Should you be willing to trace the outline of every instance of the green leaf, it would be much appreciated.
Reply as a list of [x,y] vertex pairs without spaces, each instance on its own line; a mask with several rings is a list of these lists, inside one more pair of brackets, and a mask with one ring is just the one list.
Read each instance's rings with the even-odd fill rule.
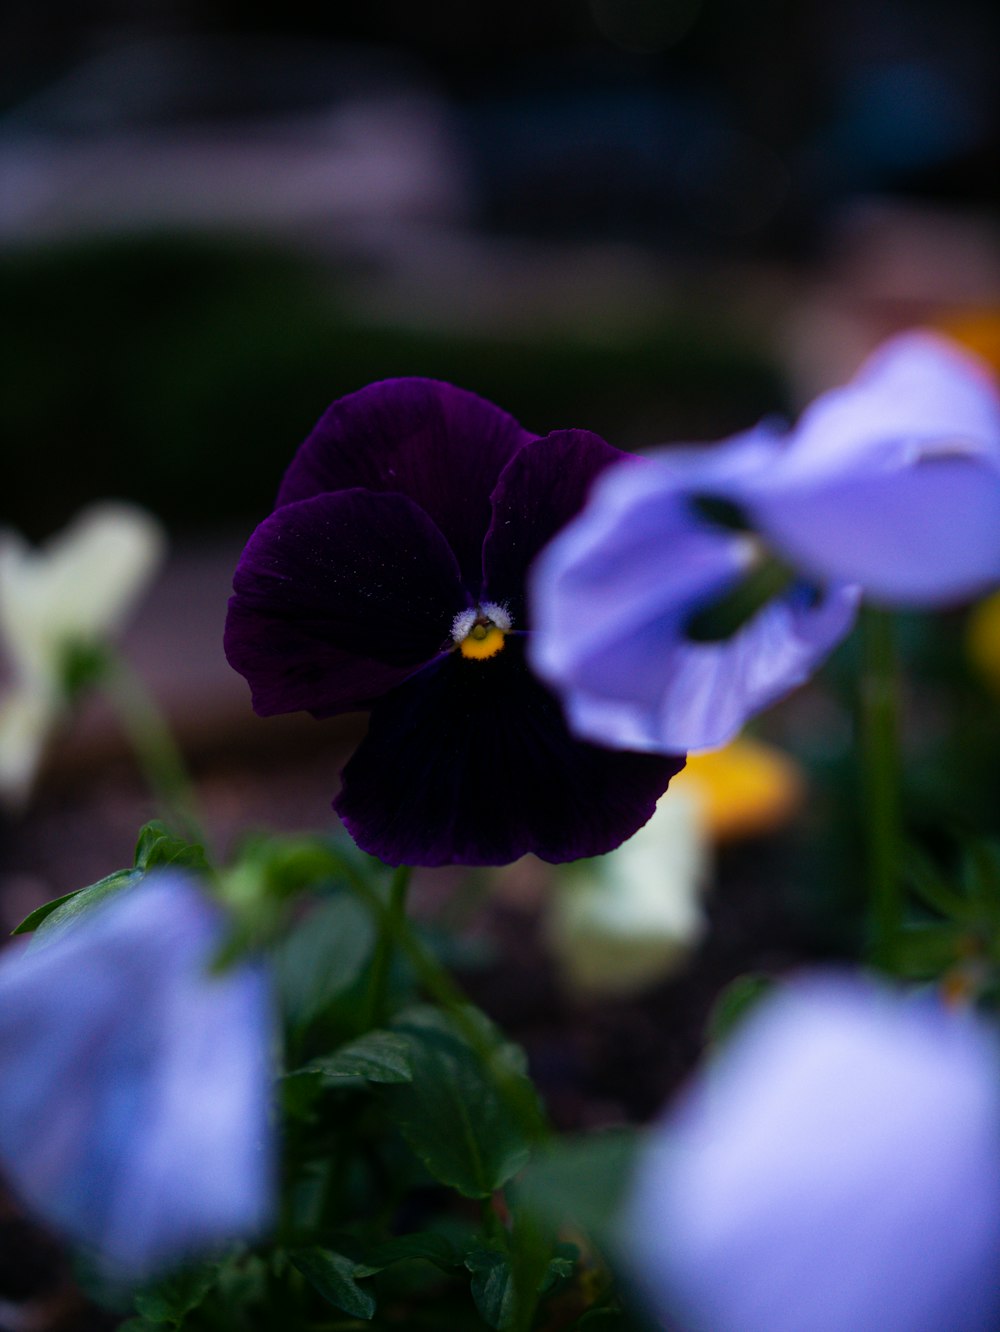
[[901,974],[912,979],[934,979],[962,960],[968,950],[969,932],[949,923],[909,924],[897,936],[897,963]]
[[408,1045],[412,1082],[378,1089],[389,1114],[419,1158],[435,1178],[471,1198],[487,1198],[522,1168],[530,1153],[530,1139],[510,1098],[498,1090],[498,1077],[536,1107],[532,1086],[524,1074],[524,1056],[517,1046],[506,1044],[481,1014],[468,1009],[467,1018],[481,1036],[489,1064],[458,1030],[454,1020],[431,1006],[404,1011],[392,1025]]
[[342,1254],[315,1246],[289,1251],[289,1258],[293,1264],[325,1299],[343,1312],[360,1319],[371,1320],[377,1303],[371,1293],[361,1288],[355,1279],[356,1262]]
[[[514,1323],[516,1292],[511,1255],[493,1247],[476,1247],[465,1255],[465,1266],[472,1273],[471,1290],[473,1300],[480,1315],[490,1327],[498,1330],[508,1328]],[[556,1254],[549,1262],[538,1288],[540,1294],[544,1294],[561,1282],[572,1276],[578,1251],[574,1245],[558,1245]]]
[[282,1007],[293,1026],[304,1025],[314,1019],[339,995],[356,982],[370,960],[375,940],[375,928],[370,915],[364,906],[345,894],[338,894],[309,912],[274,950],[274,967]]
[[132,867],[115,871],[94,884],[57,898],[35,909],[12,932],[17,934],[65,928],[80,914],[99,904],[106,896],[139,883],[145,873],[152,869],[173,866],[205,871],[209,868],[202,846],[188,843],[173,835],[162,821],[155,820],[146,824],[140,831]]
[[82,890],[78,889],[50,901],[36,908],[23,919],[10,934],[14,935],[28,933],[36,929],[42,921],[58,907],[77,895]]
[[180,1327],[188,1313],[199,1306],[214,1283],[218,1272],[217,1264],[201,1264],[183,1270],[152,1287],[135,1295],[135,1306],[143,1317],[154,1323],[166,1323]]
[[355,1266],[354,1275],[359,1278],[376,1274],[399,1262],[417,1260],[427,1261],[444,1270],[461,1267],[464,1261],[462,1253],[448,1237],[436,1231],[422,1231],[395,1237],[371,1249],[365,1256],[365,1260]]
[[613,1308],[593,1309],[584,1314],[576,1325],[578,1332],[635,1332],[637,1326],[629,1320],[621,1309]]
[[83,637],[65,643],[60,654],[59,675],[65,698],[73,700],[86,690],[101,683],[108,675],[111,668],[111,658],[106,646],[99,642],[92,642]]
[[573,1276],[580,1253],[578,1246],[565,1242],[556,1245],[556,1252],[550,1263],[541,1287],[543,1293],[548,1292]]
[[602,1243],[606,1240],[631,1174],[638,1136],[631,1130],[611,1130],[582,1137],[558,1140],[536,1155],[517,1184],[516,1205],[531,1213],[553,1231],[565,1226],[581,1229]]
[[154,820],[147,823],[140,831],[134,855],[134,867],[144,871],[168,867],[186,868],[201,872],[206,871],[209,867],[204,847],[199,844],[189,843],[172,833],[162,821]]
[[712,1007],[706,1025],[709,1042],[713,1044],[726,1040],[774,986],[774,978],[766,974],[750,972],[737,977],[723,988]]
[[342,1084],[360,1081],[382,1084],[398,1084],[413,1081],[409,1053],[410,1047],[403,1037],[391,1031],[376,1029],[341,1047],[330,1055],[314,1059],[294,1074],[319,1074],[324,1085],[335,1087]]
[[978,839],[971,842],[965,849],[963,868],[963,885],[969,898],[978,905],[985,908],[996,907],[1000,898],[1000,845],[988,839]]
[[297,1121],[311,1122],[315,1119],[322,1096],[322,1088],[318,1074],[305,1076],[305,1070],[299,1070],[282,1079],[278,1087],[281,1116]]
[[465,1265],[472,1275],[471,1290],[473,1301],[480,1316],[492,1329],[503,1329],[511,1326],[514,1320],[515,1293],[510,1255],[488,1248],[471,1250],[465,1257]]
[[35,927],[35,936],[31,946],[43,938],[47,942],[73,924],[79,916],[97,906],[107,898],[136,885],[142,880],[142,874],[133,869],[115,871],[103,879],[56,902],[48,904],[50,910],[46,911]]

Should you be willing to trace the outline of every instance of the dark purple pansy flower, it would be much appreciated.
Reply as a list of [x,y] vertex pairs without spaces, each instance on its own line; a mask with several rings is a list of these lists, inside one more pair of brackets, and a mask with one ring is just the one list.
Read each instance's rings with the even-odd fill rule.
[[282,483],[276,509],[254,532],[237,566],[225,637],[227,659],[251,684],[254,709],[263,716],[305,709],[320,719],[350,710],[371,709],[369,733],[345,768],[335,808],[359,845],[389,864],[503,864],[529,852],[556,863],[612,850],[646,821],[683,758],[610,751],[571,737],[556,698],[532,674],[525,661],[527,570],[538,550],[581,508],[594,476],[624,455],[591,433],[575,429],[534,437],[494,405],[453,386],[421,378],[379,382],[334,403],[300,449]]

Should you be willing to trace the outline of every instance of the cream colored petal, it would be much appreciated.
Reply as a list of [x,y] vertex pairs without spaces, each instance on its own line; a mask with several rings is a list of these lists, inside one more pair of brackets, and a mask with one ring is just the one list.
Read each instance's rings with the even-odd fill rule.
[[0,631],[17,674],[25,681],[52,683],[58,672],[66,642],[98,640],[115,631],[159,567],[166,547],[162,528],[152,516],[137,507],[119,503],[103,503],[84,510],[69,527],[38,549],[30,549],[16,533],[0,533]]
[[707,843],[698,802],[690,793],[670,791],[660,800],[653,818],[618,850],[564,872],[551,903],[547,927],[550,946],[573,989],[593,994],[630,994],[668,975],[705,931],[702,896],[709,870]]
[[0,699],[0,802],[13,810],[20,809],[27,801],[43,754],[47,738],[59,715],[59,707],[51,696],[38,691],[15,688]]

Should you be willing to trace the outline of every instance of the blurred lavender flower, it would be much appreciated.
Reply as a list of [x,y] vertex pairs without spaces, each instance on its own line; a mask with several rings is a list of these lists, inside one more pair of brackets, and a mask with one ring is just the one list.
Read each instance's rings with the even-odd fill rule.
[[162,529],[152,516],[135,506],[107,502],[85,509],[70,526],[36,551],[15,532],[0,529],[0,650],[9,662],[12,679],[0,702],[0,799],[18,805],[27,797],[49,733],[61,716],[66,703],[66,673],[71,653],[94,652],[120,625],[158,569],[166,546]]
[[700,1081],[662,1123],[639,1165],[622,1226],[622,1244],[654,1309],[697,1332],[946,1332],[986,1332],[1000,1315],[1000,1071],[995,1035],[969,1012],[946,1009],[935,997],[907,998],[848,977],[816,977],[793,983],[751,1015]]
[[[575,732],[597,742],[653,752],[714,747],[733,737],[746,719],[801,683],[850,629],[861,593],[886,602],[934,606],[966,597],[1000,579],[1000,397],[984,365],[945,339],[919,331],[894,339],[874,355],[848,387],[820,396],[787,437],[765,426],[713,449],[676,449],[616,467],[598,481],[584,510],[541,554],[532,579],[532,665],[562,696]],[[727,607],[734,620],[728,629],[694,632],[700,615]]]
[[748,532],[725,529],[700,516],[691,499],[697,493],[740,497],[754,475],[772,469],[780,447],[771,436],[760,431],[731,441],[715,451],[677,450],[621,465],[599,480],[583,513],[557,537],[536,563],[531,591],[536,630],[529,657],[537,672],[560,692],[573,730],[590,739],[643,751],[716,747],[735,737],[748,716],[768,706],[805,679],[851,627],[860,595],[855,586],[837,584],[819,597],[802,581],[792,580],[729,637],[697,641],[687,630],[697,612],[737,587],[757,565],[762,547]]
[[757,476],[745,499],[755,525],[771,546],[815,579],[857,582],[871,600],[894,605],[939,606],[969,598],[1000,581],[1000,394],[985,362],[938,334],[916,331],[894,338],[874,352],[849,385],[820,396],[802,416],[771,475]]
[[112,1276],[137,1281],[224,1240],[254,1235],[267,1224],[271,1208],[273,1140],[269,1121],[271,1016],[265,975],[246,962],[218,976],[207,971],[220,944],[222,919],[194,885],[177,875],[163,875],[113,897],[47,943],[9,952],[0,963],[0,1164],[22,1197],[43,1219],[80,1244],[92,1246]]

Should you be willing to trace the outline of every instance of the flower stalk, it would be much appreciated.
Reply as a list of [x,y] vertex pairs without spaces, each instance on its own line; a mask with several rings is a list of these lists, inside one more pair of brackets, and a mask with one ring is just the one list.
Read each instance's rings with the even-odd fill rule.
[[862,665],[859,698],[859,729],[862,772],[863,818],[866,839],[870,950],[873,963],[890,973],[896,969],[903,918],[903,895],[900,871],[902,840],[899,792],[900,778],[897,672],[892,617],[888,612],[866,605],[861,612]]
[[111,649],[105,649],[100,683],[117,716],[137,762],[165,820],[186,840],[204,844],[204,836],[197,813],[193,786],[181,753],[168,724],[142,681],[120,654]]
[[369,1028],[382,1027],[389,1014],[389,977],[393,953],[396,947],[396,938],[401,926],[405,929],[407,896],[412,873],[409,866],[400,866],[394,871],[390,884],[388,902],[385,915],[379,921],[379,936],[373,959],[369,983]]

